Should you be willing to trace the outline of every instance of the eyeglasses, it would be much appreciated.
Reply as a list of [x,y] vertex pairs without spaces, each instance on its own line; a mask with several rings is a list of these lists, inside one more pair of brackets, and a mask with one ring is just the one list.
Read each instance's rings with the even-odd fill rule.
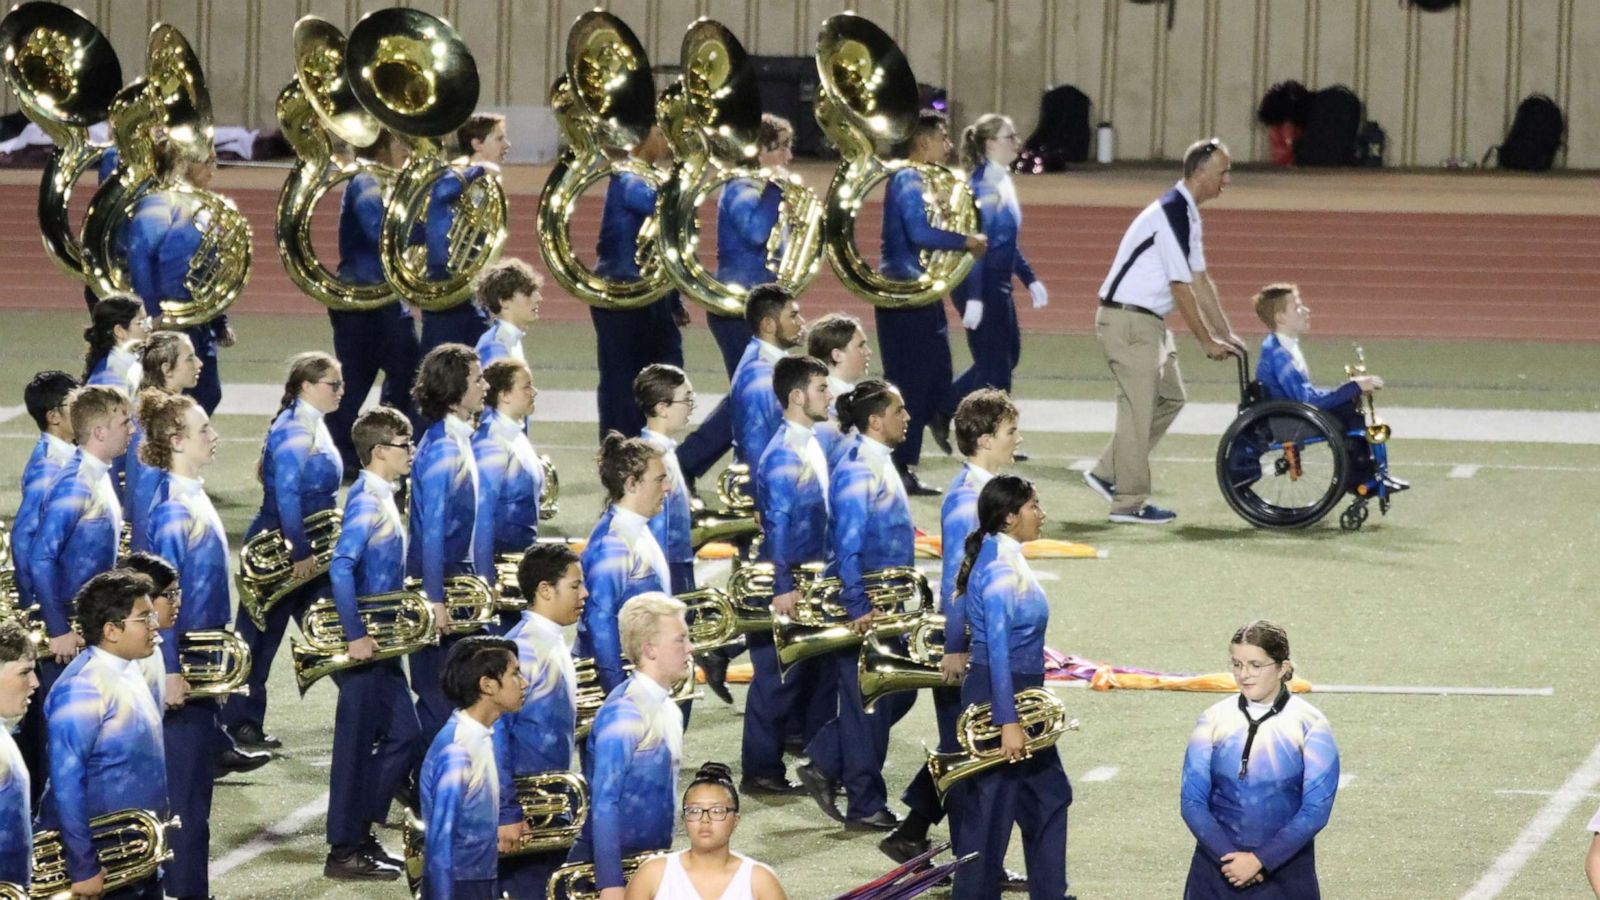
[[1269,668],[1277,667],[1281,663],[1273,662],[1269,662],[1251,661],[1242,663],[1238,661],[1230,659],[1230,666],[1232,671],[1237,674],[1248,670],[1251,674],[1257,674]]
[[157,593],[154,597],[164,597],[172,604],[177,604],[181,603],[182,597],[182,591],[175,586],[167,590]]
[[343,390],[345,386],[345,382],[342,380],[335,380],[333,381],[320,381],[316,383],[329,386],[336,392]]
[[697,405],[696,396],[691,393],[688,397],[681,399],[675,399],[668,401],[668,405],[686,405],[692,408]]
[[417,444],[413,441],[407,441],[403,443],[393,442],[379,442],[374,445],[379,446],[405,450],[409,453],[415,453]]
[[709,817],[710,820],[716,822],[725,821],[730,815],[738,812],[736,807],[718,805],[709,807],[687,806],[682,809],[683,818],[687,821],[693,822]]
[[126,623],[137,622],[143,622],[148,628],[155,628],[159,626],[160,618],[158,613],[152,611],[148,613],[140,616],[130,616],[121,621]]

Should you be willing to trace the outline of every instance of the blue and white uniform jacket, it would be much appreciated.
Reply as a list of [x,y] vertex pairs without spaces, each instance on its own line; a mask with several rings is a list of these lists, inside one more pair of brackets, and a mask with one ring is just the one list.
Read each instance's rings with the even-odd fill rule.
[[944,648],[947,653],[967,653],[969,643],[966,612],[963,597],[957,597],[956,580],[963,558],[966,538],[978,527],[977,501],[982,489],[994,475],[967,461],[959,470],[947,489],[941,511],[941,575],[940,608],[946,619]]
[[971,665],[988,667],[993,708],[992,719],[996,724],[1017,723],[1014,696],[1013,674],[1042,674],[1045,635],[1049,617],[1049,600],[1022,554],[1021,544],[1005,534],[987,535],[969,577],[966,596],[972,631],[971,646]]
[[494,573],[494,556],[501,553],[520,553],[528,548],[538,536],[540,496],[544,488],[544,467],[520,423],[509,419],[495,410],[485,408],[473,439],[473,452],[478,473],[478,526],[474,538],[474,566],[479,573]]
[[665,556],[642,516],[613,504],[607,508],[592,532],[581,558],[585,584],[589,594],[578,625],[573,655],[593,658],[600,685],[608,693],[625,679],[617,617],[623,604],[632,597],[647,592],[670,592],[670,573]]
[[650,678],[636,674],[609,692],[590,733],[587,777],[591,792],[591,810],[580,840],[592,847],[598,889],[625,886],[620,863],[624,856],[670,847],[679,804],[678,771],[682,753],[683,717],[668,690]]
[[1027,285],[1037,280],[1018,243],[1023,218],[1012,177],[1003,169],[985,160],[971,176],[971,185],[978,204],[981,224],[988,243],[986,252],[977,258],[967,276],[952,294],[958,308],[968,300],[991,301],[1010,301],[1013,275]]
[[731,384],[734,453],[737,461],[754,467],[783,420],[783,411],[774,392],[772,381],[776,362],[786,355],[782,349],[757,338],[752,338],[734,372]]
[[864,573],[888,566],[910,566],[914,564],[914,528],[905,489],[893,464],[889,447],[864,435],[832,474],[830,497],[830,534],[835,570],[843,585],[841,601],[852,619],[865,615],[872,607],[866,595],[862,577]]
[[41,433],[27,461],[21,478],[22,498],[12,525],[12,556],[15,567],[15,576],[22,608],[31,607],[35,601],[32,585],[32,568],[28,561],[34,558],[34,542],[40,526],[41,512],[48,492],[56,477],[77,451],[74,445],[53,435]]
[[302,400],[296,400],[276,417],[269,430],[261,459],[260,477],[263,487],[263,502],[248,532],[249,536],[271,529],[281,529],[291,548],[291,559],[300,561],[313,555],[304,527],[304,519],[314,513],[334,508],[343,470],[343,463],[321,412]]
[[426,848],[421,896],[427,900],[450,900],[454,883],[464,881],[493,881],[497,877],[499,861],[497,843],[500,780],[492,731],[458,708],[437,734],[425,757],[420,774],[421,815],[426,824]]
[[413,530],[407,552],[406,575],[420,579],[429,601],[443,602],[445,577],[472,573],[479,477],[471,445],[472,429],[466,422],[451,414],[427,429],[417,451],[412,473],[409,518]]
[[763,530],[762,558],[774,564],[773,596],[779,596],[794,589],[793,567],[808,562],[825,561],[828,551],[829,500],[830,476],[825,456],[811,429],[785,420],[761,456],[755,478],[757,508],[760,513]]
[[505,636],[517,645],[518,659],[526,684],[522,707],[518,712],[503,716],[496,722],[495,733],[501,780],[501,824],[511,824],[523,820],[521,809],[515,798],[514,777],[571,770],[577,714],[577,673],[560,625],[529,609]]
[[162,641],[159,647],[168,674],[180,672],[179,636],[192,631],[225,628],[232,620],[229,586],[231,582],[227,540],[223,524],[201,480],[168,473],[152,511],[150,524],[153,551],[178,569],[182,601],[174,627],[161,631]]
[[111,569],[116,563],[123,514],[111,480],[109,464],[80,449],[65,462],[47,492],[39,513],[39,523],[29,559],[31,585],[50,637],[65,635],[71,628],[71,604],[79,589],[94,576]]
[[905,167],[890,176],[886,191],[885,210],[882,227],[880,272],[887,277],[898,279],[914,279],[924,274],[925,270],[920,257],[921,252],[932,250],[958,251],[965,249],[965,235],[934,227],[929,221],[924,193],[924,178],[915,168]]
[[395,486],[368,471],[363,471],[347,493],[340,536],[331,561],[330,574],[333,596],[344,633],[351,642],[369,635],[366,626],[360,615],[358,598],[401,590],[404,580],[407,531],[395,500]]

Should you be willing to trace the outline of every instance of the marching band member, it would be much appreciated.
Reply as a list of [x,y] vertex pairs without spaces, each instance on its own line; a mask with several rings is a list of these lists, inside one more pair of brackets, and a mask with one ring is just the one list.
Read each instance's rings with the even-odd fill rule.
[[113,293],[98,301],[91,312],[91,325],[83,331],[86,344],[84,384],[102,384],[121,388],[130,398],[137,393],[142,376],[137,352],[138,346],[151,334],[151,320],[139,298],[127,294]]
[[[162,327],[160,301],[164,299],[191,299],[187,280],[191,259],[202,243],[203,231],[211,223],[196,220],[174,205],[158,190],[144,196],[135,204],[127,227],[126,242],[129,280],[157,327]],[[203,324],[183,329],[203,363],[197,384],[189,390],[210,416],[220,402],[222,393],[217,347],[231,347],[236,339],[225,314]],[[169,140],[156,146],[156,178],[164,184],[175,183],[206,189],[216,171],[216,158],[213,150],[206,159],[189,159],[179,145]]]
[[472,444],[478,475],[478,526],[474,535],[474,564],[477,572],[493,575],[496,555],[522,552],[538,538],[540,496],[544,486],[544,468],[522,425],[534,410],[537,393],[527,364],[508,356],[486,366],[483,377],[487,385],[484,407]]
[[[907,439],[893,454],[911,495],[938,490],[923,485],[914,473],[920,459],[923,429],[932,423],[936,443],[949,454],[949,419],[944,413],[946,391],[951,390],[952,368],[946,312],[942,301],[906,310],[876,306],[874,313],[885,378],[902,389],[911,418]],[[888,278],[912,280],[926,274],[920,256],[923,251],[963,251],[982,255],[988,244],[984,234],[964,235],[935,227],[929,222],[923,176],[909,165],[891,175],[886,189],[880,272]],[[952,147],[944,114],[924,109],[908,137],[908,162],[941,165],[948,161]]]
[[150,545],[148,529],[149,513],[162,476],[161,470],[144,464],[140,450],[144,439],[144,430],[137,417],[145,392],[152,389],[165,394],[176,394],[195,387],[204,366],[185,333],[164,331],[153,334],[144,344],[140,354],[142,375],[140,392],[134,396],[135,416],[126,458],[125,517],[130,524],[132,551],[148,550]]
[[475,281],[475,301],[487,315],[491,324],[478,340],[475,348],[482,366],[486,368],[496,360],[507,358],[527,363],[522,338],[539,316],[543,279],[530,265],[518,258],[505,258],[485,269]]
[[[341,880],[393,880],[400,876],[403,862],[385,851],[371,827],[386,820],[391,798],[416,765],[423,750],[421,729],[399,658],[375,661],[332,675],[339,691],[335,717],[326,836],[329,847],[323,876]],[[382,406],[364,413],[355,423],[352,436],[364,469],[347,494],[341,531],[330,567],[331,588],[350,658],[369,661],[378,648],[360,613],[358,598],[397,591],[403,588],[407,529],[395,501],[396,482],[410,473],[415,449],[409,420],[397,410]]]
[[90,823],[100,816],[127,809],[140,809],[166,820],[169,809],[161,714],[136,661],[153,653],[156,616],[150,600],[151,584],[143,575],[121,570],[101,573],[88,581],[76,595],[76,619],[90,646],[69,665],[43,703],[50,736],[49,780],[41,805],[39,826],[60,832],[72,897],[112,897],[118,900],[159,900],[164,896],[162,872],[108,895],[103,894],[105,871],[92,845]]
[[[454,218],[454,206],[468,184],[483,176],[498,174],[510,147],[506,137],[504,117],[498,114],[474,113],[456,134],[460,152],[469,156],[464,172],[450,171],[439,177],[432,189],[424,228],[428,276],[434,280],[442,280],[449,276],[446,268],[450,250],[449,234]],[[483,312],[476,304],[465,302],[445,311],[422,311],[421,352],[425,355],[444,343],[459,343],[473,348],[487,327]]]
[[[718,206],[717,279],[749,288],[774,282],[777,276],[768,267],[767,242],[779,220],[782,190],[774,181],[763,185],[755,179],[743,178],[730,181],[724,188]],[[731,392],[684,443],[682,458],[686,475],[693,481],[703,476],[730,447],[735,437]],[[786,177],[786,166],[792,158],[793,126],[786,120],[771,114],[763,114],[758,132],[757,166],[774,170],[778,177]],[[719,347],[729,378],[733,378],[755,332],[754,319],[708,313],[708,324]]]
[[[307,578],[317,567],[316,555],[305,530],[306,517],[334,508],[344,466],[324,417],[338,409],[345,386],[340,365],[330,354],[308,350],[291,358],[279,407],[269,426],[256,473],[263,489],[262,503],[246,534],[246,540],[267,530],[280,530],[289,545],[294,577]],[[264,750],[281,746],[281,742],[265,731],[268,674],[291,617],[298,619],[314,597],[327,591],[326,577],[317,577],[280,600],[267,611],[265,630],[259,627],[241,603],[236,618],[235,629],[250,648],[252,661],[247,694],[230,699],[221,718],[238,745]]]
[[622,900],[624,893],[623,858],[632,855],[671,847],[678,772],[682,752],[683,718],[671,696],[673,685],[687,673],[693,651],[681,602],[657,591],[632,597],[616,616],[625,654],[635,664],[635,674],[609,691],[590,731],[585,770],[591,793],[591,811],[567,861],[593,863],[600,900]]
[[593,658],[599,685],[608,694],[625,680],[622,641],[618,631],[618,613],[628,599],[646,592],[667,592],[671,583],[670,570],[664,553],[647,524],[660,511],[668,488],[668,474],[660,452],[639,438],[624,438],[614,431],[602,442],[597,461],[601,483],[608,494],[608,504],[591,533],[581,557],[585,584],[590,593],[578,626],[573,655]]
[[729,849],[732,837],[740,820],[739,797],[728,765],[708,761],[698,769],[683,798],[682,815],[690,841],[689,849],[645,861],[628,885],[625,900],[699,900],[708,894],[726,900],[787,900],[772,868]]
[[[142,406],[147,437],[143,450],[148,463],[166,471],[150,514],[151,549],[178,569],[182,601],[174,627],[162,632],[160,648],[167,674],[162,694],[167,710],[164,721],[168,787],[174,812],[184,821],[182,830],[168,838],[175,855],[165,874],[167,888],[177,897],[208,896],[209,823],[217,758],[231,750],[219,734],[218,699],[188,697],[189,685],[181,673],[179,648],[182,635],[192,631],[226,628],[231,612],[228,543],[223,524],[205,490],[201,472],[213,462],[220,437],[198,403],[180,394],[168,397],[152,394]],[[270,753],[246,754],[251,769],[270,761]]]
[[[636,435],[645,424],[630,392],[638,374],[651,364],[684,366],[681,328],[690,322],[680,294],[675,290],[639,310],[613,310],[591,305],[590,314],[596,333],[599,379],[596,390],[600,437],[615,429],[626,436]],[[632,281],[641,277],[637,260],[639,232],[645,220],[655,215],[657,191],[646,179],[626,170],[613,173],[608,186],[601,218],[595,274],[614,281]],[[659,125],[653,125],[646,137],[629,152],[634,160],[652,167],[665,163],[671,151]]]
[[737,461],[754,467],[783,420],[783,409],[772,389],[772,366],[798,344],[804,327],[798,303],[787,289],[777,284],[762,284],[751,290],[746,303],[746,318],[753,334],[734,373],[729,395],[732,401],[734,455]]
[[501,896],[497,882],[498,849],[510,847],[521,835],[521,826],[498,827],[500,780],[492,731],[500,716],[520,709],[525,687],[515,644],[505,639],[472,635],[452,644],[442,672],[442,692],[454,706],[453,713],[434,738],[420,769],[421,815],[426,824],[427,844],[420,897],[424,900],[486,900]]
[[[956,721],[964,708],[959,685],[968,665],[968,636],[964,601],[955,588],[966,539],[978,526],[978,497],[985,484],[1012,465],[1015,451],[1022,442],[1018,409],[1003,391],[985,388],[968,395],[958,407],[954,419],[955,442],[966,460],[946,492],[941,515],[942,570],[939,611],[946,617],[943,668],[948,686],[930,691],[939,732],[939,752],[957,751]],[[909,810],[904,822],[878,845],[886,854],[900,863],[928,849],[928,828],[950,813],[952,835],[959,831],[960,804],[942,803],[927,767],[921,767],[901,797]],[[1016,887],[1022,879],[1007,870],[1004,883]]]
[[431,423],[417,448],[410,488],[409,521],[417,526],[407,545],[406,575],[420,580],[427,599],[433,602],[442,639],[438,647],[425,647],[409,655],[411,684],[425,741],[431,741],[453,709],[440,686],[441,669],[454,638],[448,634],[449,617],[443,601],[446,577],[474,573],[473,549],[477,519],[479,476],[473,452],[471,420],[482,411],[486,385],[476,353],[468,346],[454,343],[438,346],[423,358],[412,392],[418,415]]
[[[826,365],[831,397],[836,399],[850,392],[857,382],[868,376],[871,358],[870,345],[858,319],[842,313],[829,313],[809,326],[806,336],[806,353]],[[854,438],[846,436],[836,420],[836,413],[830,401],[827,420],[817,423],[813,431],[826,456],[831,471],[854,445]]]
[[[341,455],[346,473],[354,474],[361,466],[351,436],[352,427],[380,371],[384,378],[380,398],[382,403],[409,415],[411,410],[410,392],[421,355],[413,313],[404,301],[369,310],[328,309],[335,355],[340,362],[347,388],[337,410],[327,416],[329,430]],[[386,280],[379,252],[385,208],[384,185],[372,171],[364,169],[347,182],[340,204],[338,280],[350,285],[379,285]],[[410,155],[410,147],[385,128],[375,143],[364,152],[375,162],[394,173],[403,168]]]
[[1266,898],[1320,898],[1313,839],[1329,821],[1339,782],[1339,753],[1328,720],[1319,710],[1289,691],[1293,672],[1288,635],[1280,625],[1259,619],[1237,630],[1230,641],[1230,667],[1241,692],[1214,704],[1201,715],[1189,740],[1182,773],[1181,807],[1183,819],[1197,839],[1183,896],[1197,900],[1239,896],[1241,889],[1259,885],[1247,895]]
[[952,295],[961,313],[973,364],[957,377],[945,399],[945,416],[952,415],[959,400],[978,387],[994,387],[1009,391],[1012,385],[1012,373],[1020,359],[1021,337],[1011,288],[1014,276],[1026,284],[1035,310],[1048,304],[1048,294],[1042,282],[1038,280],[1019,247],[1022,214],[1009,168],[1017,155],[1019,139],[1011,119],[993,112],[980,117],[962,136],[962,162],[972,169],[971,186],[978,203],[987,249]]
[[678,445],[675,439],[686,428],[696,404],[694,390],[685,372],[676,365],[653,363],[643,368],[633,382],[633,397],[646,422],[639,437],[660,452],[669,476],[669,487],[659,512],[650,518],[650,530],[666,557],[670,573],[670,593],[677,595],[695,590],[695,552],[691,542],[692,514],[691,500],[676,451]]
[[956,869],[954,898],[998,898],[1005,882],[1003,865],[1014,825],[1021,826],[1029,894],[1035,900],[1059,900],[1066,895],[1067,814],[1073,792],[1054,745],[1030,752],[1015,707],[1015,692],[1044,684],[1043,655],[1049,612],[1048,598],[1023,557],[1021,544],[1039,537],[1045,515],[1031,482],[1011,474],[991,478],[978,496],[978,525],[966,538],[955,589],[964,600],[971,625],[970,665],[962,684],[962,704],[991,703],[991,721],[1000,727],[1000,749],[1010,764],[978,774],[959,804],[966,804],[957,822],[956,853],[981,852],[977,862]]
[[28,561],[33,558],[33,541],[39,527],[40,512],[47,493],[56,475],[76,452],[68,401],[72,392],[80,386],[75,378],[59,369],[38,372],[24,389],[24,406],[41,431],[21,476],[22,497],[12,524],[12,550],[20,607],[31,607],[35,601]]
[[[781,358],[773,370],[772,389],[783,404],[783,423],[762,454],[754,476],[757,505],[764,535],[760,554],[775,567],[771,604],[773,612],[793,616],[799,596],[792,569],[803,563],[822,560],[827,556],[829,474],[825,454],[812,431],[816,424],[826,419],[831,397],[826,367],[813,356]],[[819,691],[820,661],[805,660],[786,678],[781,675],[771,633],[755,633],[747,636],[754,672],[746,704],[741,763],[745,793],[776,795],[795,793],[800,787],[788,779],[783,760],[785,737],[794,719],[805,717],[803,699]]]
[[[855,631],[863,635],[870,630],[876,613],[865,592],[864,573],[888,566],[914,565],[914,530],[905,489],[892,465],[891,450],[903,440],[909,418],[899,391],[885,381],[868,378],[835,402],[842,425],[860,432],[861,440],[830,476],[829,541],[835,570],[844,585],[840,598]],[[889,727],[907,712],[915,695],[902,691],[878,702],[874,716],[865,713],[858,686],[858,648],[850,647],[830,654],[837,671],[837,716],[813,738],[808,751],[812,761],[797,770],[803,783],[825,813],[854,830],[892,830],[900,819],[888,809],[882,771],[887,754]],[[841,814],[833,798],[833,783],[843,782],[848,798],[848,814]]]
[[[502,717],[495,725],[500,776],[501,826],[511,826],[525,821],[516,797],[514,778],[571,770],[577,714],[577,675],[571,653],[563,637],[563,629],[577,622],[587,596],[579,556],[563,542],[529,545],[518,568],[518,586],[528,604],[519,621],[505,636],[515,644],[525,687],[521,709]],[[565,852],[557,851],[502,859],[499,870],[501,889],[515,897],[544,897],[549,875],[565,861]]]
[[24,715],[39,684],[35,671],[34,647],[26,631],[17,620],[0,620],[0,882],[8,882],[26,889],[32,881],[32,791],[30,774],[18,746],[13,739],[10,726]]
[[151,602],[157,619],[156,651],[140,661],[140,667],[160,707],[165,709],[166,668],[161,649],[163,642],[160,632],[175,628],[177,614],[181,608],[181,594],[178,570],[170,563],[148,551],[135,551],[119,561],[118,568],[134,571],[152,580]]

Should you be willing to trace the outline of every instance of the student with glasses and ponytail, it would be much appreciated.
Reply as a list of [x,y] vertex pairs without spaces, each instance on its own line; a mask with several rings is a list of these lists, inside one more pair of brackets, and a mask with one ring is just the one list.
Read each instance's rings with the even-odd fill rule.
[[[256,472],[264,490],[260,508],[246,533],[246,540],[266,530],[280,530],[289,545],[294,577],[308,579],[318,564],[304,526],[306,516],[335,508],[344,464],[324,418],[337,411],[345,388],[339,361],[325,352],[309,351],[291,358],[280,404],[268,430]],[[328,595],[329,583],[325,575],[313,579],[280,600],[268,611],[265,630],[259,627],[241,603],[236,619],[236,630],[250,648],[252,661],[248,694],[233,698],[224,710],[223,722],[238,744],[257,749],[281,747],[281,743],[265,731],[268,675],[291,616],[297,620],[315,597]]]
[[728,765],[709,761],[700,767],[684,795],[681,813],[690,844],[688,849],[654,858],[643,864],[628,885],[624,900],[700,900],[706,896],[726,900],[785,900],[786,896],[771,867],[731,850],[731,839],[741,819],[739,796]]
[[123,389],[130,397],[138,391],[141,374],[137,348],[152,333],[151,321],[139,299],[129,294],[113,293],[96,302],[91,311],[91,325],[83,331],[86,343],[84,384],[109,385]]
[[1016,708],[1015,693],[1044,685],[1044,644],[1050,613],[1048,598],[1023,555],[1022,544],[1039,538],[1046,517],[1032,482],[1014,475],[998,475],[987,482],[978,496],[978,525],[966,538],[955,590],[963,599],[971,634],[969,667],[962,684],[961,703],[966,707],[986,703],[991,705],[991,721],[1000,728],[1000,751],[1009,764],[975,775],[967,785],[957,785],[945,799],[960,808],[954,841],[957,853],[980,852],[979,860],[956,871],[953,898],[998,900],[1003,887],[1005,858],[1014,825],[1021,826],[1029,896],[1035,900],[1060,900],[1068,894],[1065,868],[1068,812],[1073,792],[1054,745],[1029,752]]
[[1319,710],[1289,690],[1294,671],[1287,632],[1273,621],[1255,620],[1237,630],[1230,641],[1230,666],[1240,692],[1212,705],[1200,717],[1190,737],[1182,768],[1180,805],[1183,819],[1197,839],[1184,893],[1186,900],[1238,897],[1246,887],[1251,898],[1314,900],[1321,896],[1315,867],[1314,838],[1329,821],[1339,782],[1339,753],[1328,720]]

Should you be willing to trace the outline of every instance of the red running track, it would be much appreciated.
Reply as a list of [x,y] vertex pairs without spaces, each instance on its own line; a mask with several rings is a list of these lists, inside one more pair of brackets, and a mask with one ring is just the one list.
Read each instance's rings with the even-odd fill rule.
[[[1317,332],[1328,336],[1600,341],[1600,216],[1440,214],[1213,209],[1206,212],[1208,260],[1238,331],[1258,330],[1248,299],[1260,286],[1273,281],[1295,281],[1315,313]],[[1122,233],[1137,209],[1035,204],[1024,209],[1023,249],[1051,294],[1051,307],[1038,311],[1023,307],[1019,318],[1027,331],[1069,334],[1092,332],[1094,298]],[[0,185],[0,261],[8,275],[0,292],[0,309],[65,309],[81,303],[81,288],[59,272],[45,254],[37,234],[34,186]],[[272,228],[277,192],[257,189],[231,192],[254,227],[255,262],[251,282],[236,309],[242,312],[320,316],[323,309],[294,289],[279,264]],[[826,264],[803,299],[808,316],[844,309],[870,321],[870,306],[847,292]],[[513,195],[508,251],[542,268],[535,238],[536,195]],[[599,192],[587,196],[572,224],[575,245],[592,248],[598,232]],[[551,321],[574,322],[588,319],[582,305],[547,283],[544,315]],[[317,219],[318,242],[335,258],[335,202],[328,202]],[[882,207],[874,205],[864,211],[859,234],[876,235]],[[706,228],[704,258],[714,254],[714,227]],[[81,208],[89,191],[80,191],[75,204]]]

